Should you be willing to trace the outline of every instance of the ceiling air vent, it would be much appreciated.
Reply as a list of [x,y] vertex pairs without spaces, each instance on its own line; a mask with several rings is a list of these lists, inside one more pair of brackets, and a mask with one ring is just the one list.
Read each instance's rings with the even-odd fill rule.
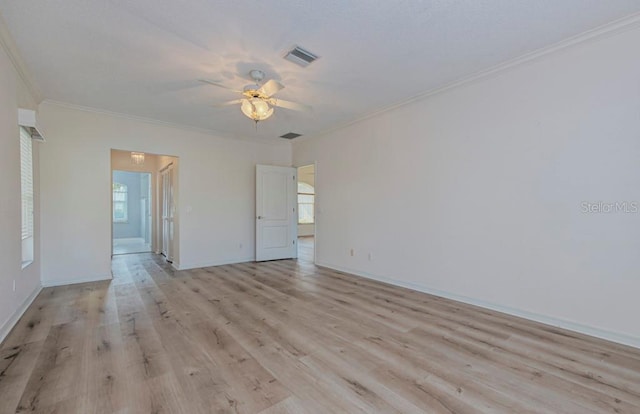
[[34,127],[25,127],[29,133],[32,139],[42,142],[46,142],[44,138],[38,130]]
[[303,67],[306,67],[317,59],[318,59],[318,56],[297,46],[296,46],[283,57],[287,60],[297,64]]
[[45,140],[41,133],[37,128],[36,113],[34,110],[19,108],[18,111],[18,124],[24,128],[28,131],[32,139],[43,142],[45,142]]
[[279,137],[283,138],[288,139],[293,139],[298,137],[302,135],[297,133],[290,132],[285,134]]

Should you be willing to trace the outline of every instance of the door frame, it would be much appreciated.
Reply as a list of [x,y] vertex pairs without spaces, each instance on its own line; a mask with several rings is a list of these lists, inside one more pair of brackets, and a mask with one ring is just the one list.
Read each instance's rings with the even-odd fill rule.
[[[318,233],[318,220],[319,216],[318,203],[318,193],[317,189],[318,185],[318,161],[314,161],[309,163],[304,163],[295,166],[297,172],[297,168],[313,165],[314,167],[314,234],[313,236],[314,240],[313,247],[313,263],[316,264],[317,257]],[[298,174],[296,174],[296,209],[297,207],[297,190]],[[297,225],[297,213],[296,211],[296,227]]]

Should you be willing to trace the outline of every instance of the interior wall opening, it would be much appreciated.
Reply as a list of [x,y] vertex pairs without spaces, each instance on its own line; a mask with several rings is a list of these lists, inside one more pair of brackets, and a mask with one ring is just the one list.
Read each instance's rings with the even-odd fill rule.
[[143,253],[152,251],[151,244],[152,232],[151,173],[141,172],[134,172],[114,170],[112,174],[112,244],[113,254]]
[[297,168],[298,186],[297,190],[298,232],[298,258],[304,261],[311,262],[315,262],[315,245],[316,223],[315,200],[316,196],[315,183],[316,185],[315,174],[315,164],[303,166]]
[[178,192],[178,157],[146,153],[111,149],[111,217],[112,255],[151,252],[164,255],[169,262],[176,262],[179,256],[178,241],[179,234],[177,213]]

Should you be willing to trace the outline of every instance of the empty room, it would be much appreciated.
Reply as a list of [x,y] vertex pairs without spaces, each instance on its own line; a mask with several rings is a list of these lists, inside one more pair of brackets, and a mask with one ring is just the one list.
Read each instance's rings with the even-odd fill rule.
[[321,1],[0,0],[0,349],[0,413],[243,413],[247,414],[360,413],[640,413],[640,0],[503,0]]

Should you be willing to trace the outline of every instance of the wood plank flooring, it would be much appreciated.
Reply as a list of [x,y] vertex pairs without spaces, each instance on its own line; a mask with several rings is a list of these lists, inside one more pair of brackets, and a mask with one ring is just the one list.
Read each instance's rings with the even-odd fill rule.
[[0,348],[0,413],[343,413],[640,413],[640,350],[616,344],[459,303],[317,267],[305,260],[239,264],[177,272],[153,254],[117,256],[113,261],[114,281],[44,289]]

